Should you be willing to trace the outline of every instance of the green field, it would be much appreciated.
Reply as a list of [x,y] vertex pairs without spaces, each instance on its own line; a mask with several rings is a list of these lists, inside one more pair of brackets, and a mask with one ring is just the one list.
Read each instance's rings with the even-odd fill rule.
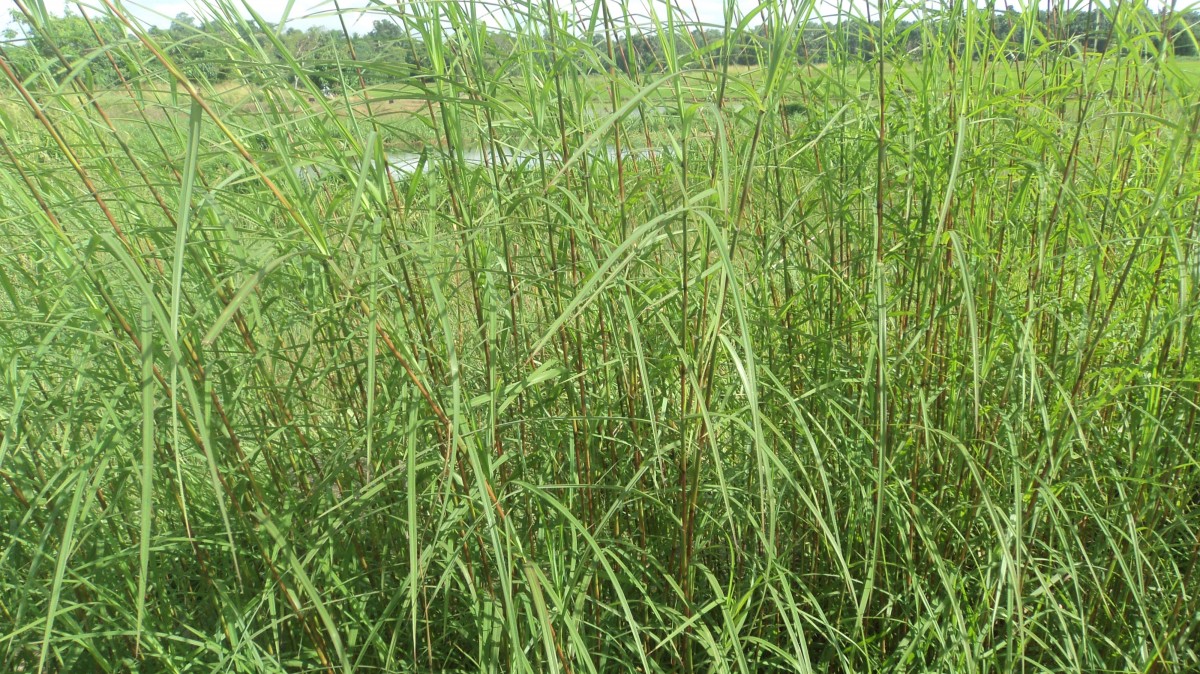
[[1200,670],[1200,423],[1200,152],[1200,75],[1190,13],[1122,5],[1003,15],[969,7],[921,15],[899,3],[817,22],[817,5],[766,2],[748,19],[701,33],[660,5],[657,25],[612,4],[567,10],[507,3],[508,29],[481,24],[475,2],[379,6],[372,36],[278,30],[219,3],[204,6],[208,21],[151,30],[113,8],[54,19],[30,9],[0,54],[0,672],[113,672],[1179,672]]

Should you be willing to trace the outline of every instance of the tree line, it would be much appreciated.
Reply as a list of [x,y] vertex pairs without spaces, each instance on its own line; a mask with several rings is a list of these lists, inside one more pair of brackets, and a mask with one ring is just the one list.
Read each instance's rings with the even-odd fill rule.
[[[377,19],[365,34],[330,27],[282,28],[218,19],[202,20],[181,12],[166,28],[150,27],[148,34],[189,78],[199,82],[254,81],[263,62],[292,68],[294,85],[306,76],[316,88],[333,91],[347,86],[397,84],[427,79],[432,65],[423,39],[394,19]],[[984,34],[993,42],[974,40],[977,52],[1019,61],[1048,49],[1105,52],[1117,44],[1121,50],[1137,49],[1148,55],[1168,48],[1176,57],[1200,55],[1193,29],[1200,24],[1200,12],[1154,12],[1144,7],[1125,11],[1116,25],[1111,10],[1071,11],[998,11],[987,14]],[[0,43],[0,56],[23,78],[36,85],[39,75],[50,75],[49,83],[69,74],[87,78],[93,86],[116,86],[121,78],[152,74],[155,67],[123,25],[113,17],[81,15],[68,9],[61,15],[36,19],[15,11]],[[612,29],[612,33],[576,31],[573,38],[592,45],[591,54],[611,54],[607,62],[585,63],[584,68],[650,72],[664,67],[669,46],[685,66],[757,65],[776,33],[765,22],[752,29],[728,32],[708,26],[679,30],[672,37],[631,26]],[[879,49],[900,50],[914,60],[949,41],[963,57],[968,47],[961,21],[942,13],[919,19],[889,22],[881,34],[879,20],[846,17],[807,22],[791,30],[795,56],[799,62],[823,63],[870,60]],[[469,32],[474,54],[489,71],[504,71],[519,45],[515,34],[479,23]],[[257,44],[267,58],[250,61],[236,53],[244,44]],[[556,56],[543,51],[533,57],[551,60]],[[455,35],[448,36],[449,46],[453,52]]]

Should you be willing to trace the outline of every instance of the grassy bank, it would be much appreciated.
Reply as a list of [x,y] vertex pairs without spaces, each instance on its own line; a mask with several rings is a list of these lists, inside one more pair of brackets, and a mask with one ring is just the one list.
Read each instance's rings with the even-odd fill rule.
[[[526,17],[500,67],[479,60],[482,39],[461,6],[417,3],[389,14],[429,50],[431,71],[389,87],[354,87],[371,60],[340,64],[345,88],[327,98],[296,63],[269,58],[248,31],[226,45],[243,83],[212,85],[184,77],[157,38],[117,13],[129,38],[110,49],[119,85],[99,87],[50,53],[34,75],[0,60],[0,603],[0,669],[7,671],[491,671],[562,672],[1181,671],[1197,668],[1200,359],[1194,322],[1200,302],[1197,64],[1155,47],[1158,15],[1114,5],[1106,52],[1048,30],[1025,41],[1027,59],[1008,60],[1014,42],[977,9],[901,25],[910,7],[883,4],[883,23],[854,22],[880,46],[825,63],[803,58],[799,27],[812,7],[770,4],[728,38],[763,23],[758,67],[726,67],[721,43],[686,57],[668,39],[652,68],[621,70],[616,54],[634,19],[597,10],[594,41],[570,18],[533,6],[503,6]],[[443,147],[409,176],[384,170],[390,150]],[[547,160],[508,162],[517,150]],[[656,148],[636,157],[607,149]]]

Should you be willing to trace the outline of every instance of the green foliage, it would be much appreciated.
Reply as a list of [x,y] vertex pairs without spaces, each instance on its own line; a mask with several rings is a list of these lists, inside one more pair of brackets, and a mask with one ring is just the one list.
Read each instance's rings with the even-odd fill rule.
[[121,51],[125,35],[120,23],[110,17],[93,18],[89,16],[72,13],[68,7],[64,16],[13,13],[12,18],[16,27],[8,29],[6,37],[11,43],[19,40],[18,46],[5,46],[4,57],[22,77],[33,77],[45,66],[51,74],[46,84],[72,77],[86,78],[91,86],[112,87],[117,81],[117,74],[111,62],[123,59]]
[[1196,63],[1179,58],[1193,16],[1128,5],[997,14],[971,6],[920,15],[903,3],[823,20],[824,5],[767,3],[714,29],[673,6],[640,18],[611,5],[423,3],[379,6],[370,33],[280,28],[216,2],[159,30],[120,15],[26,17],[0,56],[0,643],[0,671],[1006,672],[1196,671],[1200,540],[1200,338],[1193,326],[1200,307],[1200,88]]

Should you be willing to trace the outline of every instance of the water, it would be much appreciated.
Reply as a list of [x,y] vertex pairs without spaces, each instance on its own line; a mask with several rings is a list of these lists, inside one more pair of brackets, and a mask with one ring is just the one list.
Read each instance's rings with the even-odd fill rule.
[[[649,119],[677,115],[677,109],[666,105],[650,105],[634,108],[625,115],[624,120],[640,120],[643,116]],[[594,105],[584,108],[584,118],[593,121],[606,119],[613,114],[613,109],[606,105]]]
[[[469,168],[489,166],[500,164],[507,170],[522,170],[535,169],[544,163],[548,166],[561,165],[563,160],[559,152],[549,151],[501,149],[485,150],[474,148],[462,152],[463,165]],[[426,173],[439,171],[451,158],[445,150],[435,148],[416,152],[394,152],[388,154],[388,170],[394,180],[415,174],[419,168]],[[674,153],[668,148],[624,148],[620,151],[623,159],[648,158],[652,155],[669,156]],[[337,171],[337,167],[330,163],[315,163],[296,170],[301,178],[314,179]],[[610,161],[616,161],[618,151],[612,144],[603,149],[603,155]],[[594,160],[601,156],[601,152],[591,152],[588,157]]]
[[[509,170],[538,168],[543,162],[547,165],[554,165],[563,163],[561,153],[552,151],[498,149],[485,151],[476,148],[462,152],[463,164],[469,167],[489,166],[498,164]],[[426,171],[433,170],[450,158],[445,151],[436,150],[421,152],[402,152],[388,154],[389,167],[395,176],[402,176],[414,173],[424,158]],[[670,153],[663,148],[621,148],[622,158],[647,158],[654,154],[662,155]],[[616,146],[609,145],[604,148],[604,156],[611,161],[615,161],[617,157]],[[595,160],[599,153],[591,152],[588,157]]]

